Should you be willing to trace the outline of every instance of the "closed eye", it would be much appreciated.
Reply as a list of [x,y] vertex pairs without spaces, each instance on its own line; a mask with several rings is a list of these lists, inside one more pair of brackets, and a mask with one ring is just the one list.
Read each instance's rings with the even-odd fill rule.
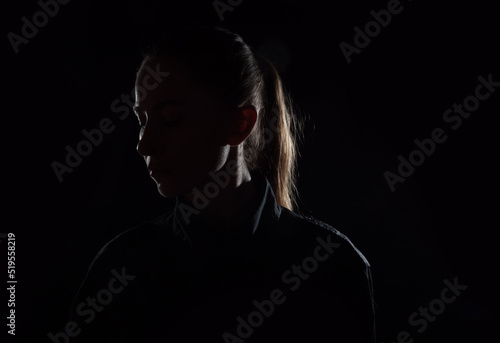
[[175,100],[165,100],[160,102],[154,106],[153,107],[154,110],[160,110],[165,107],[168,106],[184,105],[184,102]]

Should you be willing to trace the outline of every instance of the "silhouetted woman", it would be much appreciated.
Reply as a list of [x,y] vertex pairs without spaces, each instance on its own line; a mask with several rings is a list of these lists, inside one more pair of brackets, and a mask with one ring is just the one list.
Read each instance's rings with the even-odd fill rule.
[[105,245],[94,260],[75,300],[72,312],[71,342],[264,342],[374,342],[374,318],[371,276],[368,262],[346,237],[330,226],[313,218],[294,214],[298,125],[277,71],[269,61],[253,53],[238,35],[219,28],[197,28],[175,32],[158,43],[146,55],[137,74],[135,111],[141,128],[137,150],[143,157],[160,193],[166,197],[176,197],[176,206],[160,217],[124,232]]

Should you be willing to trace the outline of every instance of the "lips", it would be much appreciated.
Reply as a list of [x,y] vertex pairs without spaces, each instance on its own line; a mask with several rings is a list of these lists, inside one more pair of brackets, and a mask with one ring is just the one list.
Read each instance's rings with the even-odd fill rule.
[[152,164],[147,164],[147,169],[150,171],[163,171],[168,169],[161,166]]

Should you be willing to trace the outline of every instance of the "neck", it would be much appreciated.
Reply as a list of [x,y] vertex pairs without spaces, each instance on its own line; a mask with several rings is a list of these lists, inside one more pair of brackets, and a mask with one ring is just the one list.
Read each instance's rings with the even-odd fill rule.
[[[201,209],[199,214],[204,221],[215,229],[222,232],[229,232],[236,228],[240,220],[249,215],[252,208],[252,204],[256,190],[249,171],[245,164],[241,155],[237,153],[237,157],[232,161],[236,161],[235,173],[226,173],[229,177],[229,183],[223,187],[219,187],[219,191],[216,196],[208,200],[208,204],[205,208]],[[187,194],[183,197],[191,203],[195,194]],[[228,159],[221,170],[227,170],[227,165],[231,159]]]

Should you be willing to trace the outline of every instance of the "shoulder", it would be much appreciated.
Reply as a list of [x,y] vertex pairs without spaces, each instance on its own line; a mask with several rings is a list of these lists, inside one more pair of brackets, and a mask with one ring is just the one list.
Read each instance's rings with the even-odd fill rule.
[[[286,237],[285,242],[292,248],[285,248],[292,256],[296,256],[295,251],[300,251],[299,259],[295,259],[294,264],[304,273],[309,273],[303,278],[311,280],[311,289],[314,294],[325,299],[333,299],[329,303],[334,305],[342,314],[342,318],[335,318],[345,324],[345,328],[363,328],[367,339],[354,341],[370,341],[374,339],[368,337],[373,335],[374,311],[373,284],[370,265],[367,259],[347,236],[332,226],[312,216],[302,216],[284,208],[279,221],[285,225],[279,225],[281,231],[280,235]],[[296,277],[294,269],[288,269],[285,280],[289,284],[300,284],[300,280]],[[314,278],[309,278],[309,274],[314,274]]]
[[315,246],[321,246],[327,249],[328,251],[337,255],[337,259],[348,260],[354,262],[360,267],[370,268],[370,265],[367,259],[362,253],[347,236],[333,226],[322,221],[312,216],[306,216],[300,215],[285,208],[282,208],[280,220],[280,235],[288,237],[288,240],[300,242],[303,244],[306,242]]
[[127,266],[127,271],[132,267],[139,264],[147,265],[148,253],[154,250],[161,251],[152,247],[156,244],[160,244],[164,241],[170,241],[162,238],[170,231],[164,229],[171,215],[171,210],[150,220],[145,221],[122,232],[106,243],[94,257],[87,269],[85,276],[75,297],[73,306],[80,297],[85,294],[92,294],[91,290],[95,290],[102,286],[102,283],[110,278],[110,272],[114,270],[121,270]]
[[159,242],[169,231],[164,229],[169,221],[173,211],[166,211],[166,212],[152,219],[144,221],[123,231],[106,243],[104,245],[95,256],[88,269],[92,269],[98,260],[113,260],[116,258],[126,260],[133,257],[135,250],[146,247]]

